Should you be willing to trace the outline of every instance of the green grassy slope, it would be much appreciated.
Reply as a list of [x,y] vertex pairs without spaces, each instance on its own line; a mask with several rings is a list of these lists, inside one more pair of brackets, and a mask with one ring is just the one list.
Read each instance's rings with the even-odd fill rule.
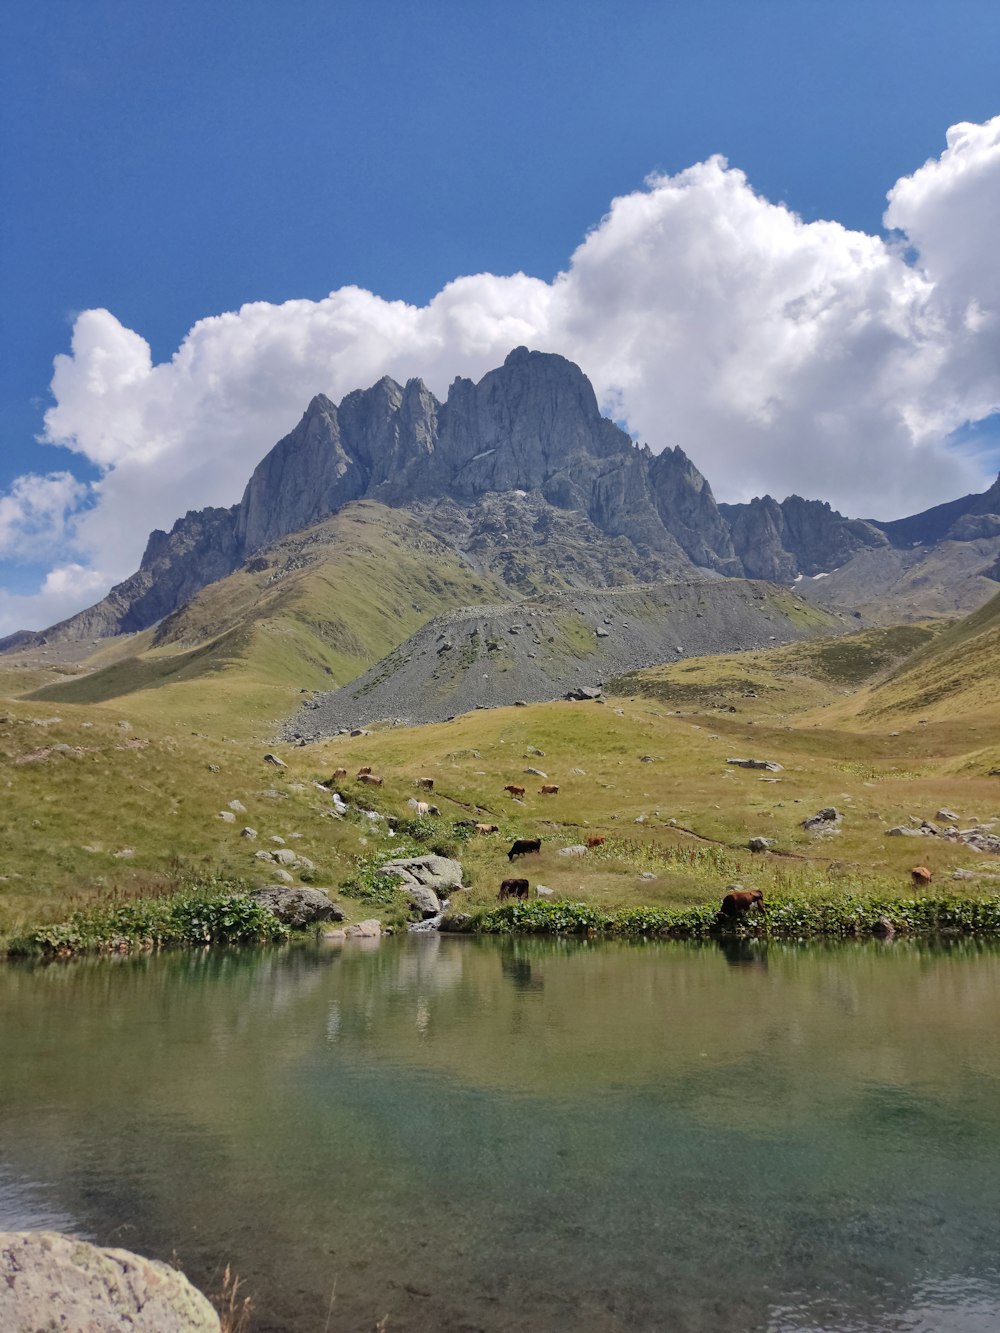
[[859,716],[870,721],[918,719],[922,717],[937,721],[962,717],[997,718],[1000,711],[1000,600],[1000,594],[974,613],[943,631],[858,702]]
[[[830,670],[823,644],[807,644],[737,659],[670,668],[675,679],[693,665],[726,681],[745,664],[736,713],[708,698],[651,697],[637,689],[600,704],[563,702],[470,713],[451,722],[280,748],[287,770],[264,764],[265,747],[146,716],[136,705],[157,692],[137,690],[112,704],[73,705],[11,700],[0,713],[0,938],[36,921],[62,918],[73,905],[171,888],[191,873],[269,879],[254,855],[274,833],[316,864],[308,879],[336,890],[372,870],[372,857],[433,845],[460,857],[466,869],[469,908],[494,902],[500,880],[513,871],[566,896],[606,907],[687,905],[715,901],[731,881],[823,899],[850,889],[909,895],[909,868],[918,861],[931,866],[937,887],[971,895],[995,890],[998,880],[950,881],[954,867],[1000,870],[1000,862],[944,841],[886,838],[888,828],[949,806],[965,824],[1000,817],[1000,781],[986,775],[1000,760],[1000,742],[977,738],[978,720],[865,730],[816,705],[844,687],[805,674],[788,681],[789,654],[804,649],[812,670]],[[433,777],[440,815],[390,837],[385,823],[370,823],[363,808],[411,819],[416,777]],[[374,766],[386,785],[374,792],[348,779],[338,785],[354,809],[346,820],[332,816],[331,797],[313,784],[343,766],[352,776],[362,763]],[[834,837],[818,838],[801,828],[803,818],[830,804],[843,811],[843,824]],[[399,919],[399,906],[345,894],[350,916]],[[513,836],[541,836],[542,855],[509,865],[505,854]],[[461,842],[454,822],[470,818],[499,825],[500,833]],[[727,766],[729,756],[768,758],[784,766],[775,774]],[[592,834],[606,837],[605,846],[576,858],[558,852]],[[774,690],[795,688],[798,702],[767,693],[766,658],[781,663],[785,674],[769,677]],[[776,840],[773,854],[752,855],[746,841],[759,834]],[[230,824],[218,817],[234,799],[246,806]],[[528,788],[520,805],[503,790],[508,782]],[[244,823],[258,830],[256,842],[239,837]],[[558,795],[540,795],[542,782],[558,783]]]
[[150,721],[186,723],[221,736],[269,736],[277,722],[292,711],[302,690],[329,689],[352,679],[437,613],[463,604],[510,599],[510,593],[489,576],[472,570],[444,545],[427,536],[407,513],[364,502],[273,546],[231,576],[201,591],[181,610],[136,640],[139,651],[93,670],[44,685],[31,697],[45,702],[117,705],[125,698],[136,715]]
[[673,704],[748,713],[755,717],[789,717],[838,701],[904,661],[940,636],[940,626],[906,625],[883,629],[871,629],[833,638],[825,637],[761,651],[698,658],[627,674],[611,684],[617,693],[642,695]]
[[[975,895],[998,890],[999,860],[939,839],[888,838],[887,829],[950,807],[963,825],[1000,819],[1000,729],[1000,598],[951,628],[906,626],[716,658],[692,659],[623,677],[606,705],[562,702],[470,713],[445,723],[280,748],[285,770],[264,763],[270,721],[291,711],[303,687],[323,683],[448,601],[492,600],[499,591],[440,551],[429,562],[413,529],[369,505],[343,521],[352,538],[334,558],[317,533],[313,560],[299,545],[197,598],[189,611],[131,642],[142,651],[0,709],[0,939],[32,923],[61,919],[76,905],[171,889],[194,874],[270,879],[255,855],[274,834],[315,863],[305,879],[341,892],[351,916],[400,920],[401,904],[364,896],[377,856],[434,845],[460,857],[466,868],[470,909],[494,902],[500,880],[513,872],[602,907],[693,905],[717,900],[729,882],[824,899],[850,890],[909,895],[911,865],[930,866],[936,891]],[[369,763],[386,781],[378,792],[342,781],[352,812],[341,820],[315,780]],[[402,827],[395,838],[364,809],[411,820],[417,777],[433,777],[440,816]],[[844,814],[836,834],[819,838],[802,828],[803,818],[831,804]],[[542,837],[542,855],[510,865],[504,853],[515,836]],[[463,840],[455,821],[471,818],[499,825],[500,833]],[[771,759],[783,767],[773,774],[727,765],[732,756]],[[606,843],[578,857],[559,853],[592,834]],[[773,853],[753,855],[746,840],[760,835],[774,839]],[[508,782],[528,788],[522,804],[503,791]],[[219,817],[234,800],[243,804],[231,823]],[[975,880],[951,880],[957,867],[975,869]],[[559,784],[558,795],[542,796],[542,782]],[[256,841],[239,837],[244,824],[259,831]]]

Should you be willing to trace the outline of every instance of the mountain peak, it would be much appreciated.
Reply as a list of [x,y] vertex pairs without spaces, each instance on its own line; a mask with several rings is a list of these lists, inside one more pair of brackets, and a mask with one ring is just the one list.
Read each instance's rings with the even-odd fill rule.
[[[627,558],[655,564],[658,573],[690,577],[695,567],[728,574],[784,579],[838,568],[860,550],[945,535],[963,514],[988,517],[1000,513],[1000,475],[988,492],[949,503],[912,520],[880,525],[844,518],[823,501],[764,496],[742,505],[717,505],[709,484],[679,445],[655,455],[602,415],[591,383],[579,365],[558,354],[520,346],[477,382],[457,377],[444,404],[415,376],[403,387],[388,375],[334,403],[324,392],[313,396],[300,423],[257,464],[238,507],[189,513],[168,532],[152,532],[139,571],[98,605],[57,627],[60,638],[84,637],[144,628],[269,544],[328,518],[353,501],[369,499],[400,509],[427,502],[451,505],[456,524],[474,507],[515,496],[537,516],[520,534],[519,545],[544,546],[554,521],[576,523],[633,553]],[[506,518],[497,518],[497,528],[516,571],[518,551]],[[993,530],[990,522],[970,525],[967,537]]]
[[511,350],[505,359],[503,365],[508,366],[515,365],[527,362],[532,354],[526,346],[521,345]]

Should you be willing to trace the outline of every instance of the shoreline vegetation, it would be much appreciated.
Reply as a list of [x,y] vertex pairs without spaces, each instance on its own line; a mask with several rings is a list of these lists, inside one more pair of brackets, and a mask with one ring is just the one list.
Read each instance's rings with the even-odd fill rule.
[[[781,896],[768,901],[766,913],[756,912],[737,922],[720,922],[717,907],[710,905],[674,909],[639,905],[610,911],[582,901],[544,900],[511,903],[445,917],[440,930],[449,935],[552,935],[615,939],[779,939],[785,941],[844,940],[873,938],[1000,935],[1000,894],[971,898],[946,895],[900,898],[845,893],[823,901]],[[171,898],[141,899],[76,912],[64,922],[40,926],[8,942],[7,958],[59,959],[85,955],[126,955],[179,947],[244,946],[280,943],[322,934],[322,926],[292,930],[236,884],[223,887],[197,886]]]
[[125,954],[151,952],[166,948],[261,944],[287,941],[292,931],[271,912],[249,896],[243,884],[194,884],[174,896],[140,898],[80,909],[64,921],[38,926],[11,939],[7,946],[7,957],[65,958],[86,954]]

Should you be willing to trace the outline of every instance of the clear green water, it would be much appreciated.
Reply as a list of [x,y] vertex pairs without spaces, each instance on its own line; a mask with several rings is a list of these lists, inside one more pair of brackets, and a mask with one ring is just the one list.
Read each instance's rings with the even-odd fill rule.
[[713,946],[478,941],[432,937],[387,941],[374,950],[309,948],[0,968],[0,1228],[51,1225],[176,1261],[207,1290],[229,1262],[257,1299],[254,1330],[369,1330],[386,1315],[388,1332],[435,1330],[925,1330],[982,1333],[1000,1326],[1000,952],[995,945],[779,947],[730,956]]

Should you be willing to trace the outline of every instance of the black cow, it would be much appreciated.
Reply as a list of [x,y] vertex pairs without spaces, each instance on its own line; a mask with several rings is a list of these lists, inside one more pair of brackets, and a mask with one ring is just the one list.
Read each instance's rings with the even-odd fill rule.
[[516,839],[508,853],[508,858],[511,863],[516,856],[532,853],[539,853],[541,845],[541,838],[535,839]]
[[498,897],[501,902],[509,897],[515,897],[520,900],[529,898],[529,881],[525,879],[506,879],[501,884]]

